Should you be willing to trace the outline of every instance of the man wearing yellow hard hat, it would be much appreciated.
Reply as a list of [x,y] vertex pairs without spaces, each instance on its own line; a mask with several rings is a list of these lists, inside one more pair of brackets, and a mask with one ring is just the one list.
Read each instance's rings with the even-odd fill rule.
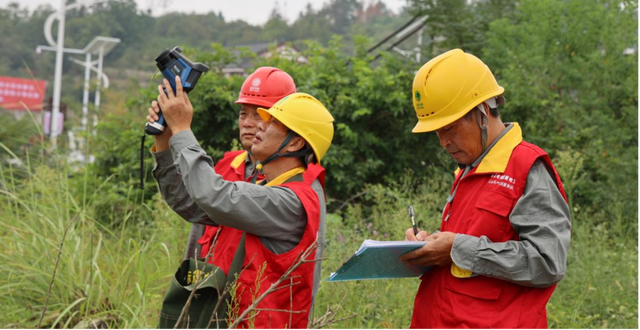
[[434,267],[423,276],[415,299],[411,328],[547,328],[546,305],[557,284],[564,277],[571,230],[570,213],[561,180],[546,151],[524,140],[518,123],[503,123],[497,108],[504,103],[504,88],[499,86],[491,71],[479,58],[455,48],[432,59],[415,74],[412,95],[418,122],[413,129],[413,133],[436,132],[441,145],[458,164],[450,194],[444,205],[440,231],[431,234],[420,230],[416,236],[411,228],[405,232],[408,240],[426,240],[425,246],[400,257],[406,263]]
[[[193,108],[177,76],[175,94],[159,92],[158,102],[173,135],[168,142],[182,182],[190,198],[187,204],[195,204],[206,216],[197,222],[207,225],[221,225],[238,229],[244,232],[243,242],[232,263],[242,265],[238,276],[231,323],[247,312],[237,326],[243,328],[303,328],[307,325],[320,278],[320,262],[303,262],[291,272],[290,267],[299,261],[304,252],[309,252],[304,260],[313,261],[321,258],[324,246],[326,204],[324,192],[324,170],[320,163],[331,144],[334,132],[332,116],[320,101],[305,93],[292,93],[268,108],[257,108],[261,120],[250,151],[259,160],[265,179],[260,184],[238,181],[226,181],[214,169],[212,160],[200,146],[190,128],[193,114]],[[250,305],[286,274],[286,279],[278,288],[266,296],[255,306]],[[209,255],[216,256],[213,250]]]

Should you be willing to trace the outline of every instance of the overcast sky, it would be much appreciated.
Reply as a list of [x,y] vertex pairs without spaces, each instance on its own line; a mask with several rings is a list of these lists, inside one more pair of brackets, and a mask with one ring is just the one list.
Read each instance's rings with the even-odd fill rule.
[[[152,9],[153,15],[160,15],[167,12],[174,11],[204,13],[211,11],[221,12],[227,21],[242,19],[254,25],[260,25],[265,23],[274,7],[278,4],[279,12],[290,22],[294,21],[298,16],[298,14],[306,8],[307,3],[311,3],[314,9],[318,9],[331,0],[223,0],[136,0],[139,9]],[[35,9],[38,5],[49,3],[55,8],[60,7],[61,0],[0,0],[0,8],[5,8],[9,3],[14,2],[20,3],[22,7],[26,6],[31,10]],[[407,0],[381,0],[386,4],[388,8],[397,13],[400,9],[406,5]],[[368,4],[375,0],[365,0]],[[79,0],[84,2],[88,0]]]

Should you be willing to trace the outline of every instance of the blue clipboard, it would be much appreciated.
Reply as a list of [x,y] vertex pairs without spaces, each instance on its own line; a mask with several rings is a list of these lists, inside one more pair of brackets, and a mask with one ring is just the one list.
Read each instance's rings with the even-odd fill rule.
[[420,276],[430,269],[430,267],[414,266],[410,266],[405,264],[398,259],[401,255],[424,246],[426,243],[422,241],[385,241],[365,240],[353,256],[348,260],[336,271],[331,274],[328,280],[332,282],[356,280],[377,279],[385,279],[415,277]]

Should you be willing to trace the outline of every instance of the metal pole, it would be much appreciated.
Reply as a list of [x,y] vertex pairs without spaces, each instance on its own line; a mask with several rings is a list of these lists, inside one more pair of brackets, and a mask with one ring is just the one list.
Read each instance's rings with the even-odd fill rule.
[[61,83],[63,63],[63,56],[65,27],[66,5],[66,0],[60,0],[60,7],[58,17],[58,28],[57,45],[55,69],[54,80],[54,89],[52,109],[52,119],[51,136],[52,148],[55,149],[57,144],[57,137],[60,133],[57,129],[57,124],[60,113]]
[[89,93],[90,87],[90,83],[91,61],[91,54],[87,53],[85,56],[85,70],[84,81],[83,100],[82,115],[83,113],[82,120],[82,127],[83,131],[87,132],[88,114]]
[[95,127],[97,124],[97,114],[99,109],[100,103],[100,91],[102,78],[104,50],[104,46],[102,46],[99,51],[98,70],[97,77],[98,79],[96,88],[95,101],[95,106],[93,118],[93,126]]

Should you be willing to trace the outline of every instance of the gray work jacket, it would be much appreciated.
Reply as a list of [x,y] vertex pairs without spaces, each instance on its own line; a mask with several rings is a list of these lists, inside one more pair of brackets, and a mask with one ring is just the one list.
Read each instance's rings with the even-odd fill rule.
[[[202,225],[222,225],[235,228],[259,236],[266,248],[278,255],[294,248],[299,242],[306,226],[306,213],[302,204],[294,192],[286,187],[268,187],[239,181],[233,182],[224,180],[213,168],[213,161],[202,149],[191,131],[183,131],[170,138],[170,150],[154,153],[155,165],[153,174],[157,181],[163,198],[173,210],[190,223]],[[320,204],[320,224],[318,236],[318,247],[316,259],[322,258],[325,242],[326,203],[322,186],[317,179],[311,186],[316,193]],[[201,227],[196,231],[192,228],[189,239],[187,257],[194,255],[199,256],[199,247],[197,241],[203,233]],[[314,297],[317,290],[320,278],[321,262],[316,262],[314,277]]]
[[[456,234],[451,252],[452,261],[460,268],[472,271],[474,275],[485,275],[532,287],[547,287],[561,280],[565,274],[567,257],[571,233],[570,211],[549,170],[541,160],[537,160],[529,171],[524,192],[515,205],[509,217],[510,223],[519,236],[520,240],[495,243],[490,241],[486,236],[479,237],[462,234]],[[474,163],[467,167],[476,167],[497,141],[505,135],[514,125],[506,123],[506,128]]]

